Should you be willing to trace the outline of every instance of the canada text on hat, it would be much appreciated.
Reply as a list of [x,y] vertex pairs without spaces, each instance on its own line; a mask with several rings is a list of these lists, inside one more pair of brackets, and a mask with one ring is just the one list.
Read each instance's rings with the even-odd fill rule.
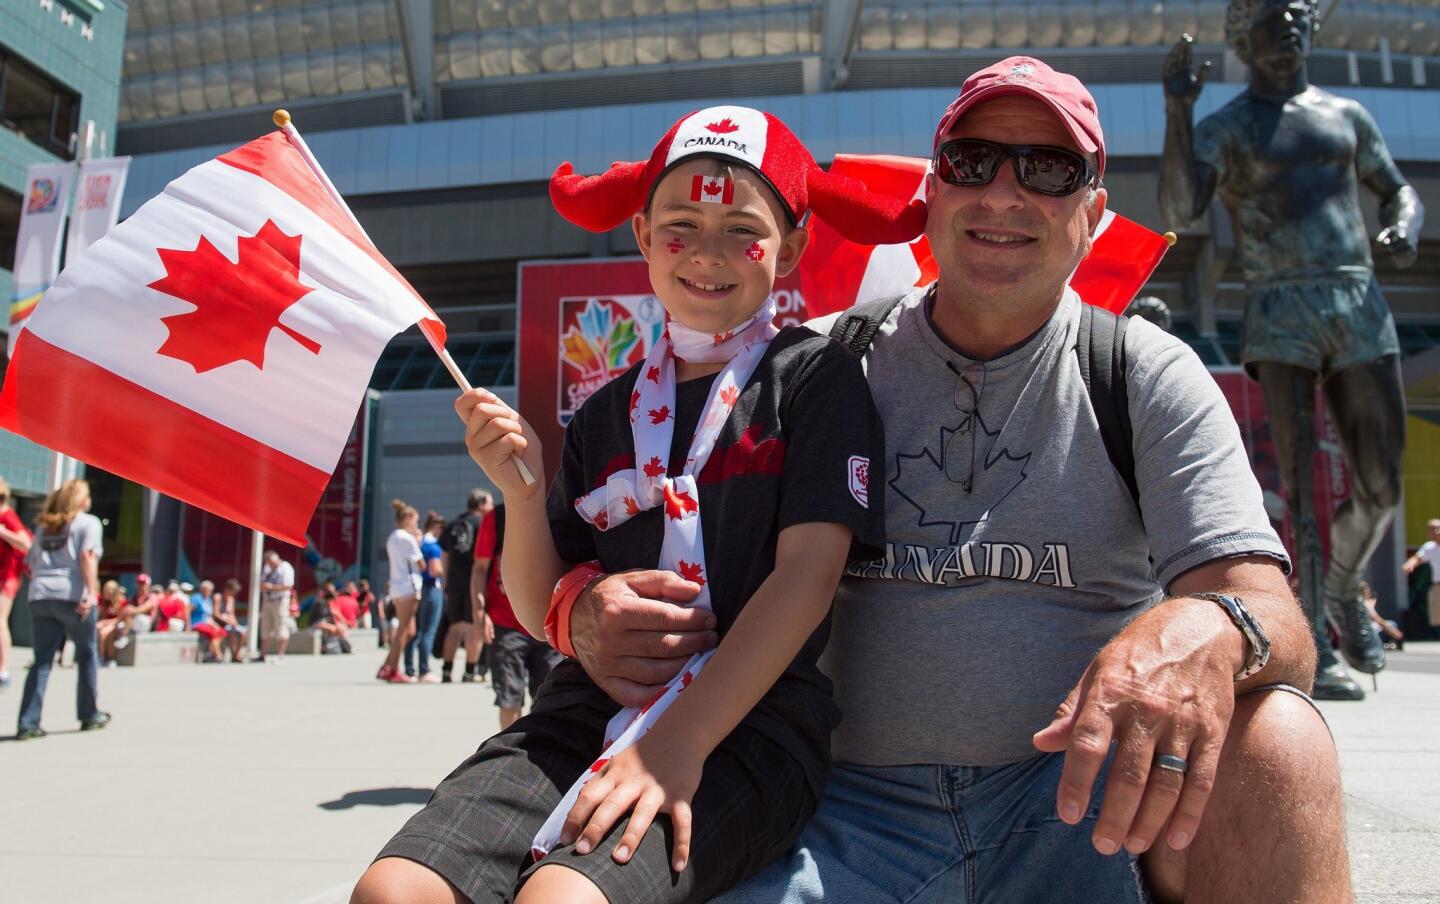
[[[880,193],[871,193],[857,180],[824,172],[793,132],[774,115],[747,107],[724,105],[693,112],[675,123],[656,145],[648,161],[616,163],[606,172],[595,176],[576,175],[570,162],[560,164],[551,179],[550,196],[558,212],[573,224],[594,232],[609,231],[645,209],[655,185],[671,168],[693,157],[713,157],[741,163],[759,175],[771,188],[797,225],[810,208],[849,239],[870,244],[891,244],[911,241],[923,230],[925,218],[924,202],[909,203]],[[690,191],[695,201],[724,201],[728,193],[733,199],[733,185],[727,180],[695,180]]]
[[976,73],[965,81],[959,94],[942,115],[936,131],[934,144],[936,148],[964,113],[980,102],[1002,95],[1027,95],[1037,98],[1050,107],[1077,146],[1084,152],[1095,155],[1098,173],[1103,175],[1105,164],[1104,140],[1095,100],[1076,77],[1055,70],[1040,60],[1025,56],[1012,56]]

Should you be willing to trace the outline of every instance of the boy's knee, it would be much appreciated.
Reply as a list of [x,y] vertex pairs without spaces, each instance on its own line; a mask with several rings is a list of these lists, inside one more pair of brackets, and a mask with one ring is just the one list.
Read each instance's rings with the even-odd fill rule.
[[443,877],[432,870],[416,862],[396,857],[387,857],[374,862],[362,876],[352,893],[350,904],[437,904],[469,904],[468,900]]

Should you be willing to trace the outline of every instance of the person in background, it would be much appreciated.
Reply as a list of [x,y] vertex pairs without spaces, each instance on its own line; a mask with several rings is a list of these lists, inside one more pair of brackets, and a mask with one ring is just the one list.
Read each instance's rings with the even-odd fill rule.
[[124,648],[133,641],[135,636],[151,632],[159,593],[153,589],[150,576],[143,572],[136,575],[136,592],[134,598],[120,610],[120,621],[110,639],[112,651],[117,651]]
[[355,597],[371,626],[375,627],[378,632],[378,646],[384,648],[388,640],[388,623],[383,614],[380,602],[371,588],[369,580],[363,578],[351,585],[355,587]]
[[99,597],[98,566],[103,553],[101,522],[89,512],[92,497],[86,480],[69,480],[45,499],[38,530],[26,559],[32,576],[28,596],[30,606],[35,659],[24,685],[17,726],[17,741],[45,736],[40,724],[45,690],[56,652],[67,636],[76,647],[77,687],[77,714],[82,732],[105,727],[112,717],[98,708],[97,604]]
[[396,622],[392,629],[390,647],[385,662],[376,674],[377,680],[402,684],[412,683],[414,679],[398,668],[401,654],[412,626],[421,588],[421,575],[423,560],[419,544],[418,511],[402,500],[396,499],[391,502],[394,510],[395,528],[387,539],[386,546],[389,565],[388,604],[394,606]]
[[18,591],[23,573],[25,558],[31,543],[31,536],[10,504],[10,490],[6,482],[0,477],[0,689],[8,687],[11,681],[8,669],[8,660],[11,647],[11,637],[8,623],[14,599]]
[[333,588],[333,584],[327,582],[326,586],[317,596],[311,605],[312,616],[311,627],[327,636],[321,652],[334,652],[329,647],[331,637],[341,653],[348,654],[354,652],[348,637],[348,628],[354,625],[347,621],[335,605],[338,595]]
[[295,579],[293,565],[282,560],[277,552],[268,549],[264,555],[265,566],[261,579],[261,598],[260,627],[262,644],[261,661],[277,662],[282,661],[294,615],[293,590]]
[[232,662],[243,662],[244,628],[240,623],[237,612],[237,602],[242,586],[237,579],[231,578],[226,581],[222,592],[218,596],[214,605],[213,622],[225,630],[226,642]]
[[126,608],[126,600],[123,588],[116,580],[108,580],[103,585],[101,590],[97,626],[97,635],[99,656],[103,667],[115,666],[116,650],[115,641],[118,635],[124,634],[124,612]]
[[187,626],[187,615],[189,608],[189,600],[183,591],[180,583],[172,580],[167,584],[165,592],[157,599],[154,626],[155,632],[183,632]]
[[1427,602],[1427,616],[1429,624],[1432,628],[1440,627],[1440,519],[1431,519],[1427,523],[1428,540],[1403,564],[1402,569],[1405,575],[1409,576],[1422,564],[1429,564],[1431,569],[1431,585],[1428,591]]
[[467,511],[447,524],[440,538],[441,547],[446,554],[446,573],[444,586],[446,602],[445,614],[448,624],[443,643],[442,683],[450,683],[456,653],[463,644],[466,651],[466,665],[461,681],[469,682],[486,677],[484,627],[474,621],[470,580],[472,571],[474,541],[483,518],[495,507],[491,492],[476,488],[471,491],[467,499]]
[[[202,580],[196,590],[189,595],[189,607],[188,611],[189,623],[192,628],[199,624],[212,621],[216,596],[214,582],[207,580]],[[181,590],[187,592],[187,584],[182,584]]]
[[347,582],[343,591],[337,594],[329,603],[330,613],[348,629],[360,626],[360,620],[362,613],[356,594],[357,589],[354,582]]
[[[431,653],[444,605],[443,582],[446,556],[438,540],[446,524],[445,518],[433,510],[427,513],[420,545],[423,563],[422,570],[422,582],[417,613],[417,630],[415,635],[406,645],[405,653],[406,673],[424,683],[439,683],[440,679],[430,669]],[[417,671],[412,671],[411,649],[418,658]]]
[[1402,651],[1404,646],[1404,633],[1395,621],[1384,618],[1378,611],[1378,599],[1376,593],[1367,581],[1362,581],[1360,586],[1363,599],[1367,607],[1372,623],[1382,636],[1383,645],[1388,650]]

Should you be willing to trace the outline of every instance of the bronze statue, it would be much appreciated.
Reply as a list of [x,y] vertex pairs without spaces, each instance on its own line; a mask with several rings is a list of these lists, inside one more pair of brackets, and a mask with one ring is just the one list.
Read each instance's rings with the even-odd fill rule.
[[[1225,30],[1227,42],[1251,71],[1248,89],[1195,126],[1191,115],[1209,66],[1192,69],[1190,36],[1184,35],[1168,56],[1164,72],[1167,118],[1160,184],[1160,207],[1171,229],[1186,225],[1205,211],[1217,190],[1230,215],[1249,294],[1243,334],[1242,363],[1263,389],[1291,517],[1303,604],[1314,628],[1319,652],[1315,696],[1332,699],[1363,699],[1364,693],[1333,654],[1325,632],[1325,614],[1338,631],[1345,660],[1359,671],[1374,674],[1385,666],[1385,656],[1359,591],[1363,571],[1385,533],[1400,497],[1405,414],[1395,323],[1373,275],[1371,246],[1357,198],[1359,182],[1379,197],[1381,228],[1373,246],[1403,268],[1415,262],[1424,207],[1395,165],[1370,114],[1356,102],[1309,85],[1305,63],[1317,22],[1313,0],[1230,0]],[[1314,504],[1314,398],[1317,382],[1323,390],[1352,480],[1352,493],[1336,514],[1330,534],[1331,557],[1322,579],[1321,545]]]

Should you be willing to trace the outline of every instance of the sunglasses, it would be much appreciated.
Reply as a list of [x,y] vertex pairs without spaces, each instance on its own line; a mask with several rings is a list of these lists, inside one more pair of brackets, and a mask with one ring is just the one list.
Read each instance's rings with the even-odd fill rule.
[[980,139],[963,138],[946,141],[937,149],[935,157],[935,173],[944,182],[959,186],[978,186],[990,183],[1006,159],[1012,161],[1017,180],[1022,187],[1037,193],[1058,197],[1070,195],[1095,181],[1096,173],[1090,161],[1080,154],[1060,147],[1048,146],[1003,144]]

